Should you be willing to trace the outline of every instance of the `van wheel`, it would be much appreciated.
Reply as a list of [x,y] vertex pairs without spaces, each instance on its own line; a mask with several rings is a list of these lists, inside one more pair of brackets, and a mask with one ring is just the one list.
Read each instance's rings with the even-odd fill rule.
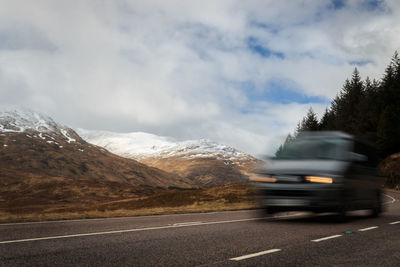
[[270,207],[266,207],[268,208],[265,208],[265,213],[269,215],[274,215],[272,214],[276,213],[276,210]]
[[346,222],[348,219],[348,214],[349,208],[347,202],[344,202],[341,206],[338,211],[338,221],[342,222]]
[[374,217],[379,217],[379,216],[382,211],[381,192],[377,192],[376,196],[376,200],[373,209],[372,207],[372,211],[371,216]]
[[340,222],[344,222],[348,220],[347,211],[344,207],[343,209],[339,210],[338,217],[338,219]]
[[272,217],[274,212],[274,211],[269,208],[264,207],[258,210],[258,216],[263,218],[266,217]]

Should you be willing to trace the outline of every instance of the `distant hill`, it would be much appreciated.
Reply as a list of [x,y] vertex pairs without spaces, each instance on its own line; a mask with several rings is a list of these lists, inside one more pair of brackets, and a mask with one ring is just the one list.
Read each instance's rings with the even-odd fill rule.
[[91,131],[77,128],[77,132],[87,141],[93,144],[103,147],[111,152],[127,158],[135,159],[147,165],[152,166],[188,179],[190,180],[192,185],[196,187],[209,187],[231,183],[239,183],[247,180],[246,174],[259,162],[256,158],[228,146],[216,143],[206,139],[182,141],[177,141],[170,137],[159,136],[152,134],[140,132],[128,133],[118,133],[103,131]]
[[108,199],[149,195],[160,189],[177,188],[191,188],[192,185],[189,180],[133,160],[115,155],[100,147],[87,143],[72,129],[57,123],[49,117],[27,109],[12,107],[0,107],[0,207],[10,207],[19,203],[41,202],[48,203],[63,201],[67,202],[80,201],[96,201]]

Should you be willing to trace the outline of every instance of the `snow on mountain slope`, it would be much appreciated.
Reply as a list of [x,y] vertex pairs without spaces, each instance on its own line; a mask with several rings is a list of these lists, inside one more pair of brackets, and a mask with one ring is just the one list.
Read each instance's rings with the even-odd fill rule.
[[95,131],[80,129],[76,129],[77,133],[88,142],[105,148],[113,153],[117,154],[124,157],[133,158],[139,160],[149,158],[168,158],[172,157],[191,158],[207,158],[211,157],[223,160],[247,160],[254,159],[249,155],[239,151],[231,147],[213,142],[205,139],[182,141],[177,141],[170,137],[159,136],[152,134],[142,132],[124,133],[117,133],[105,131]]
[[47,116],[33,111],[27,108],[20,107],[16,106],[8,106],[0,105],[0,132],[7,133],[13,133],[32,132],[37,133],[33,137],[44,139],[54,140],[54,136],[67,140],[68,143],[72,142],[76,142],[77,138],[76,133],[72,129],[65,126],[57,123],[51,118]]
[[182,141],[178,141],[170,137],[159,136],[152,134],[142,132],[124,133],[118,133],[103,131],[96,131],[80,129],[74,130],[58,123],[48,116],[36,112],[26,108],[14,106],[4,106],[0,105],[0,134],[13,133],[25,133],[30,138],[39,138],[45,140],[50,143],[56,143],[61,140],[68,143],[83,142],[81,137],[90,143],[97,145],[123,157],[141,160],[152,158],[170,158],[172,157],[190,159],[201,158],[211,158],[228,161],[232,164],[239,161],[253,161],[254,157],[228,146],[216,143],[206,139]]
[[140,132],[128,133],[117,133],[102,131],[95,131],[76,129],[80,136],[88,142],[104,148],[120,156],[137,160],[145,164],[165,171],[186,179],[190,181],[195,187],[204,188],[225,184],[246,182],[248,173],[261,161],[253,157],[228,146],[216,143],[206,139],[182,141],[177,141],[172,138]]

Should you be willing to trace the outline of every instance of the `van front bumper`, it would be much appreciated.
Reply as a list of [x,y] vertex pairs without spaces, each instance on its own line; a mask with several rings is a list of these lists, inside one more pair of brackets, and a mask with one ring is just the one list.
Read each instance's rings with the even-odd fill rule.
[[257,183],[257,185],[260,190],[261,204],[265,207],[278,211],[310,210],[311,211],[336,211],[342,206],[343,200],[343,185],[339,184],[297,184],[261,183]]

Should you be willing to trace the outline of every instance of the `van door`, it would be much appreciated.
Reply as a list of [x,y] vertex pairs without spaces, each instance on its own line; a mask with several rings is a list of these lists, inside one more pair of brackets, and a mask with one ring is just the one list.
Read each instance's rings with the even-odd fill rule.
[[379,190],[379,184],[376,166],[376,155],[374,152],[373,148],[366,144],[358,141],[355,141],[354,152],[358,154],[364,156],[359,158],[361,159],[353,162],[354,166],[355,174],[358,184],[356,189],[359,202],[360,205],[365,208],[369,208],[375,202],[376,198],[377,191]]

